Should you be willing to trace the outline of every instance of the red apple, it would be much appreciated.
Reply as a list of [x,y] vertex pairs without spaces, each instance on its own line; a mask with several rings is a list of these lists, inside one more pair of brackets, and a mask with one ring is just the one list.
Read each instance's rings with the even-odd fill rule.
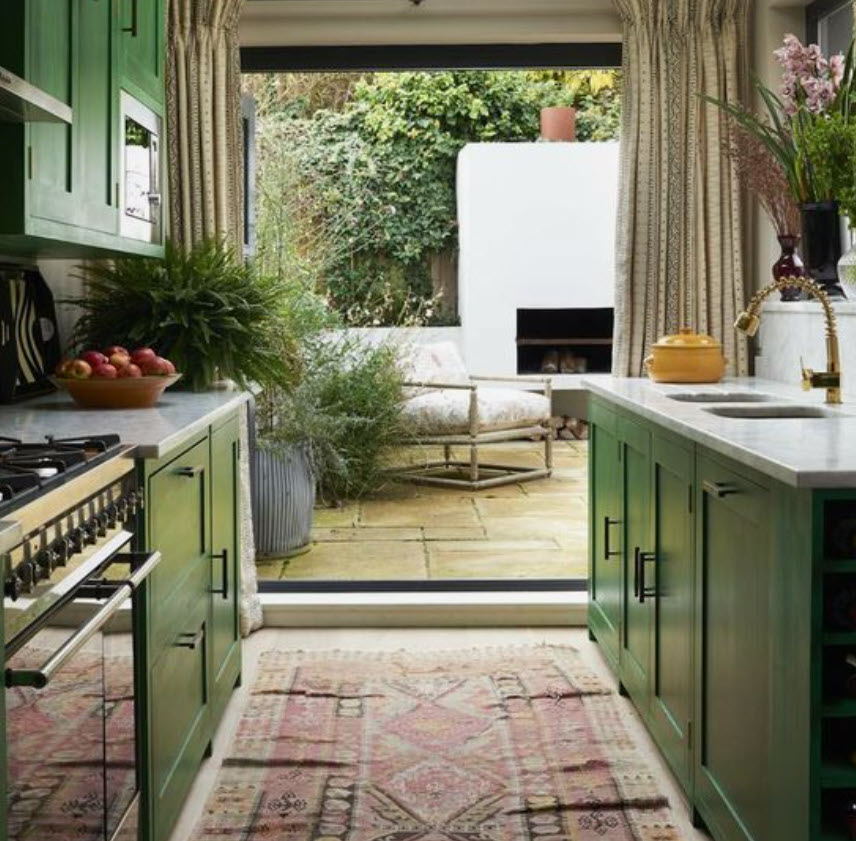
[[118,369],[118,378],[137,378],[142,377],[142,371],[138,366],[132,363],[129,363]]
[[67,371],[69,365],[71,364],[72,360],[68,359],[61,359],[57,364],[54,371],[55,375],[59,378],[63,378],[68,376]]
[[80,354],[78,358],[86,362],[94,368],[95,366],[108,362],[107,357],[98,351],[94,350],[89,350]]
[[111,345],[104,349],[103,353],[108,359],[115,354],[120,354],[127,357],[131,357],[129,351],[125,348],[121,346],[117,345]]
[[164,358],[163,361],[165,365],[167,375],[172,375],[176,373],[176,369],[174,364],[169,360]]
[[74,359],[68,363],[65,369],[65,376],[74,379],[88,379],[92,373],[92,367],[89,363],[82,359]]
[[168,361],[161,357],[156,356],[152,359],[143,361],[140,366],[145,376],[168,376],[171,365]]
[[155,359],[157,355],[153,349],[148,347],[142,347],[134,350],[131,354],[131,362],[140,366],[145,362]]
[[105,362],[94,367],[92,373],[93,378],[116,379],[118,372],[116,367],[109,363]]
[[108,361],[109,363],[118,369],[120,369],[130,364],[130,356],[126,353],[121,353],[117,351],[110,355]]

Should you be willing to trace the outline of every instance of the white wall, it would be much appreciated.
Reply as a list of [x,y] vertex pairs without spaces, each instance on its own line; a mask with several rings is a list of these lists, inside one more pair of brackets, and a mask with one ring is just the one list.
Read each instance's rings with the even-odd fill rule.
[[592,308],[613,306],[615,262],[614,256],[618,190],[618,143],[512,143],[506,144],[471,144],[464,148],[458,158],[458,216],[460,229],[459,300],[464,355],[470,372],[506,376],[518,373],[515,342],[517,308]]

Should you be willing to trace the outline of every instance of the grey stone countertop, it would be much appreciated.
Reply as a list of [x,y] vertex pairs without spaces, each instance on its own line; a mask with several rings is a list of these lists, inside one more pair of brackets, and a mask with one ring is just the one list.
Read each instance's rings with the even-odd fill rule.
[[49,435],[59,438],[115,433],[121,437],[123,443],[136,446],[135,456],[139,458],[159,458],[245,403],[251,398],[248,392],[233,390],[214,390],[203,392],[187,392],[167,390],[156,407],[146,409],[126,410],[86,409],[78,407],[64,391],[37,397],[14,404],[0,406],[0,436],[37,441]]
[[[825,393],[821,388],[805,393],[796,385],[754,378],[731,378],[714,385],[668,385],[655,383],[645,378],[621,378],[607,376],[586,378],[583,385],[592,393],[729,458],[792,486],[808,488],[856,488],[856,403],[852,402],[835,407],[823,404]],[[719,416],[704,410],[714,407],[777,407],[795,404],[822,409],[828,414],[824,417],[778,418],[739,418]],[[716,402],[716,396],[735,392],[769,395],[765,402]],[[704,393],[706,402],[684,402],[668,397],[674,394]]]

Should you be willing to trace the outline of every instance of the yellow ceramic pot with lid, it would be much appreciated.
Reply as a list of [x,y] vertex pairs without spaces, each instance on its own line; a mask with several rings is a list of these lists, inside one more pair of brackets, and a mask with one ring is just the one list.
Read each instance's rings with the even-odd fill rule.
[[695,333],[689,328],[682,328],[679,333],[662,337],[653,345],[652,354],[645,359],[645,364],[648,375],[654,382],[673,383],[714,383],[721,380],[725,371],[726,361],[719,342],[711,336]]

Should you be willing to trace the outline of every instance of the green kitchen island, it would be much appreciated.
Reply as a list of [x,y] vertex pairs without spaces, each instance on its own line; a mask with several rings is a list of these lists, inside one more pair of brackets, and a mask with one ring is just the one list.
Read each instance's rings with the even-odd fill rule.
[[589,379],[591,432],[589,629],[687,795],[696,822],[705,824],[717,841],[846,841],[851,809],[856,807],[856,681],[856,605],[856,405],[833,408],[780,383],[739,378],[712,386],[661,386],[646,380],[604,377]]

